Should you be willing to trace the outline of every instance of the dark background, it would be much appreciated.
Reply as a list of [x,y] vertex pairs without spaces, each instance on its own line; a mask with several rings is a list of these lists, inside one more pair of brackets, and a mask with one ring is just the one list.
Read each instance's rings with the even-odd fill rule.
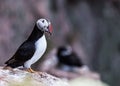
[[[120,1],[118,0],[0,0],[0,65],[4,65],[4,62],[10,58],[14,53],[22,42],[28,37],[31,32],[33,27],[36,20],[40,18],[47,18],[51,20],[53,27],[54,31],[52,37],[47,37],[48,39],[48,48],[46,53],[50,51],[51,49],[56,47],[60,45],[63,45],[70,44],[74,49],[81,57],[85,63],[86,64],[93,70],[96,71],[101,74],[102,80],[111,85],[112,86],[120,86],[120,66],[119,68],[120,62]],[[37,69],[38,65],[36,65]]]

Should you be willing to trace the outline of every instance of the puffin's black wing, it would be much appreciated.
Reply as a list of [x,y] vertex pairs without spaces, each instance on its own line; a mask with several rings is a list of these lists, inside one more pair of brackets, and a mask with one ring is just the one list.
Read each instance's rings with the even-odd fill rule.
[[73,67],[77,66],[75,67],[81,67],[83,64],[80,58],[79,59],[79,55],[78,57],[75,53],[72,53],[72,54],[64,56],[58,56],[59,62],[63,64],[65,64],[69,66],[75,66]]
[[7,61],[4,63],[8,65],[6,66],[9,66],[13,68],[20,66],[22,66],[24,63],[25,62],[30,59],[31,59],[31,58],[33,55],[35,51],[35,47],[34,43],[30,42],[24,42],[18,49],[15,54],[14,54],[12,58],[11,58]]
[[75,54],[77,53],[73,53],[70,55],[69,56],[68,60],[69,60],[67,64],[72,65],[70,66],[75,66],[79,67],[83,66],[83,62],[81,61],[80,57]]

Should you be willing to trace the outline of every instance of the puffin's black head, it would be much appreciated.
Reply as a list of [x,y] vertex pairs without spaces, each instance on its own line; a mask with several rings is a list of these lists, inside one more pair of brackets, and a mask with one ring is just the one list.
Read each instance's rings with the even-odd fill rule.
[[69,46],[62,46],[58,48],[58,53],[57,51],[58,56],[67,56],[72,54],[72,48]]
[[39,30],[49,33],[51,36],[52,30],[52,26],[50,21],[45,19],[39,19],[36,23],[37,26]]

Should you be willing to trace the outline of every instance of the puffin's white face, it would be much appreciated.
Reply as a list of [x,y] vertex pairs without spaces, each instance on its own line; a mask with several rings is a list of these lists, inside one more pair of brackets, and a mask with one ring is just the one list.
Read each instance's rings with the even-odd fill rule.
[[47,32],[52,33],[52,29],[50,21],[49,21],[45,19],[39,19],[37,22],[37,27],[41,30],[45,32]]

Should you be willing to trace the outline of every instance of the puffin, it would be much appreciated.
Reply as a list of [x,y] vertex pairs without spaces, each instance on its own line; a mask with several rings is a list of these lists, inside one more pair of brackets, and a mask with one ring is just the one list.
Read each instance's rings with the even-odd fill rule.
[[22,66],[27,69],[28,72],[33,73],[37,71],[34,71],[31,67],[31,65],[38,61],[42,56],[45,52],[47,47],[47,43],[45,35],[45,33],[47,33],[51,35],[52,33],[52,26],[50,21],[46,19],[42,18],[38,20],[37,21],[35,24],[32,32],[26,41],[23,42],[12,57],[7,61],[4,63],[6,64],[5,68],[9,67],[12,68],[16,68]]
[[57,58],[59,63],[65,65],[69,66],[70,67],[82,67],[84,65],[79,56],[74,52],[70,46],[61,46],[59,47],[58,47],[56,55]]

